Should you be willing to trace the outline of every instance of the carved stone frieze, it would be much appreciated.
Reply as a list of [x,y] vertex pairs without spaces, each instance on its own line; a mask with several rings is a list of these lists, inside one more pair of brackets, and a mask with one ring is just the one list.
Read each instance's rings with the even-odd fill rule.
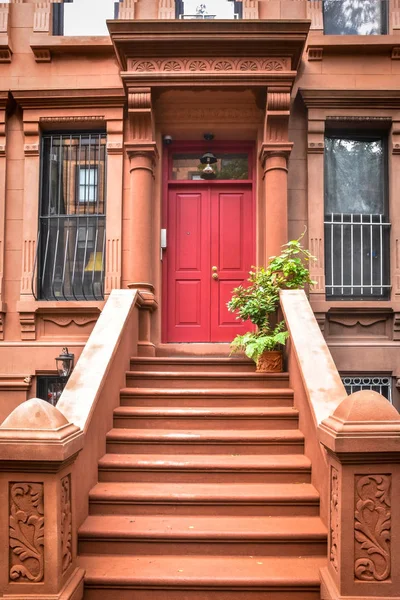
[[10,581],[38,583],[42,582],[44,578],[44,498],[44,487],[42,483],[10,483],[9,500],[10,505],[9,528],[10,567],[9,574]]
[[72,519],[71,496],[71,476],[68,475],[61,480],[61,541],[62,567],[63,572],[64,574],[72,563]]
[[154,112],[153,110],[151,88],[147,87],[140,88],[138,87],[128,88],[128,105],[129,127],[129,134],[126,146],[129,154],[137,152],[150,152],[156,155],[155,138]]
[[391,535],[391,475],[381,474],[372,474],[370,475],[356,475],[355,480],[355,557],[354,572],[356,580],[367,582],[380,582],[388,580],[391,574],[391,549],[390,545]]
[[331,469],[331,483],[330,506],[330,544],[329,559],[334,569],[338,572],[339,566],[338,558],[339,556],[340,521],[339,523],[340,508],[339,504],[340,498],[340,489],[339,474],[338,470],[333,467]]
[[101,121],[105,121],[105,115],[97,115],[91,116],[79,115],[77,116],[62,116],[40,117],[39,119],[40,123],[65,123],[86,122]]
[[79,327],[82,327],[86,325],[97,321],[97,315],[83,316],[72,315],[68,316],[47,315],[43,315],[42,319],[45,322],[50,322],[60,327],[66,327],[73,323]]
[[210,59],[199,57],[200,58],[170,59],[165,60],[149,59],[130,59],[128,65],[128,70],[134,72],[224,72],[228,71],[241,72],[276,72],[291,71],[290,59],[285,57],[273,58],[240,58],[222,57]]
[[393,312],[389,309],[376,309],[361,308],[357,309],[348,309],[344,310],[338,309],[330,309],[327,314],[327,333],[328,337],[357,339],[362,338],[391,339],[393,335],[392,330]]

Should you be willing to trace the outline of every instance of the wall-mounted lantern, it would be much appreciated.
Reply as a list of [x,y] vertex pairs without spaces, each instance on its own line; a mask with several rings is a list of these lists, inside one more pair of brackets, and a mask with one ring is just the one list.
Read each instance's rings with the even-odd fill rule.
[[74,355],[69,352],[67,347],[64,347],[61,354],[56,358],[56,365],[59,377],[67,381],[73,369],[74,363]]

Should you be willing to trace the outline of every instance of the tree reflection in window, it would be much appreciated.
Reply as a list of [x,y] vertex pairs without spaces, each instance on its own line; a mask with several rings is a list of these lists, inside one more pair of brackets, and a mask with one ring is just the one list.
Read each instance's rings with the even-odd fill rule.
[[324,26],[324,33],[332,35],[375,35],[387,33],[387,0],[324,0],[323,4]]

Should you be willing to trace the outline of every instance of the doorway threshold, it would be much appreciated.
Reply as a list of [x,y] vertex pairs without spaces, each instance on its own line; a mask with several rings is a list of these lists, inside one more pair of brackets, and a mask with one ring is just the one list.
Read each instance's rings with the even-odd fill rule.
[[[156,356],[178,356],[203,356],[226,357],[230,355],[230,343],[185,343],[171,343],[159,344],[156,348]],[[237,357],[233,357],[233,360],[237,359]]]

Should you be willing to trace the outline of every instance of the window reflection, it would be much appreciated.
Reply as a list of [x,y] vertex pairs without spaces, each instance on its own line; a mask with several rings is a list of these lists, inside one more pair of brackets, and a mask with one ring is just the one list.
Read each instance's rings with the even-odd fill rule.
[[[215,179],[220,180],[245,180],[249,179],[249,164],[248,155],[244,153],[240,154],[232,153],[228,154],[217,154],[217,162],[211,166],[215,173]],[[172,161],[172,169],[171,178],[174,180],[203,180],[202,173],[204,169],[205,165],[200,163],[199,155],[181,154],[174,154]]]
[[182,18],[187,19],[234,19],[239,17],[235,13],[235,3],[231,0],[184,0],[183,5],[183,13]]
[[324,33],[334,35],[374,35],[387,33],[387,0],[324,0],[323,5],[324,27]]

